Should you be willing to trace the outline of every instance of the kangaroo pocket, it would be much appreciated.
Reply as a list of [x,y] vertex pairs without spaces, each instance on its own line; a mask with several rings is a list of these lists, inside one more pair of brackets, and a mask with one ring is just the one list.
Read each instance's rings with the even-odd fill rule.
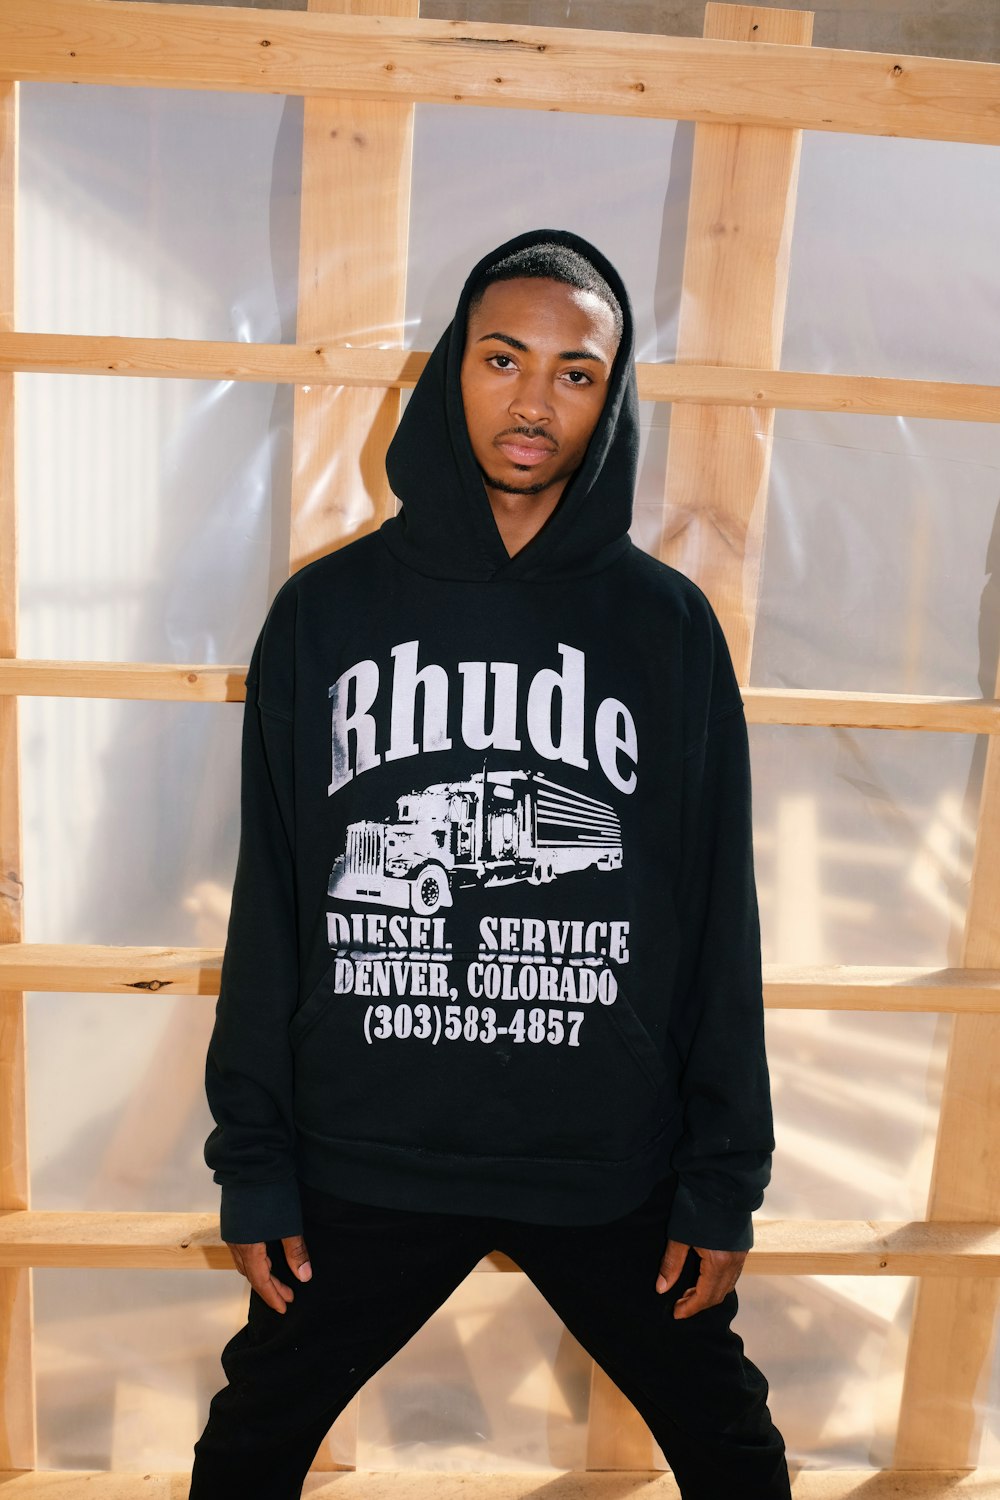
[[290,1035],[295,1057],[297,1124],[307,1134],[468,1156],[626,1161],[658,1135],[676,1104],[676,1066],[669,1066],[620,987],[605,985],[600,999],[592,977],[563,982],[556,996],[540,994],[531,1003],[509,989],[489,998],[472,955],[456,956],[440,974],[399,970],[376,978],[385,993],[372,993],[374,970],[357,991],[357,976],[333,964],[293,1019]]

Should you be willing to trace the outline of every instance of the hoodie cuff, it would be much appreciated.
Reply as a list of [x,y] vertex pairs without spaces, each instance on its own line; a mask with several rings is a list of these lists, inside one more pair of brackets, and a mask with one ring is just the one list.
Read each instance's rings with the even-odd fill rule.
[[753,1241],[752,1219],[749,1212],[725,1207],[700,1196],[682,1181],[678,1185],[668,1221],[668,1238],[689,1246],[726,1251],[745,1251],[751,1248]]
[[250,1244],[276,1240],[302,1234],[302,1217],[298,1184],[295,1179],[272,1183],[223,1187],[220,1218],[221,1237],[225,1243]]

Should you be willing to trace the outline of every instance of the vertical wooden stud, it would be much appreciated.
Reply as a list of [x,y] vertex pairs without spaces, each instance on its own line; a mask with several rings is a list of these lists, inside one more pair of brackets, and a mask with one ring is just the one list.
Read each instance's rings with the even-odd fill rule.
[[[0,1469],[35,1467],[35,1434],[31,1288],[30,1271],[0,1270],[0,1356],[3,1372],[3,1400],[0,1409]],[[0,1209],[27,1208],[29,1197],[27,1149],[25,1014],[23,994],[0,992]],[[0,696],[0,942],[20,942],[23,928],[18,718],[16,696]],[[0,373],[0,658],[17,656],[17,536],[14,449],[14,375]],[[13,330],[17,127],[17,84],[0,84],[0,329]]]
[[[697,124],[695,135],[677,357],[678,362],[777,367],[779,363],[801,132],[762,127]],[[661,558],[695,579],[711,599],[723,625],[741,684],[748,681],[758,587],[774,411],[679,404],[672,406]],[[587,1454],[587,1469],[649,1469],[653,1463],[653,1439],[643,1419],[596,1364],[592,1375]],[[747,5],[708,3],[704,25],[705,38],[810,45],[813,13]]]
[[600,1366],[595,1361],[592,1365],[588,1414],[586,1458],[586,1470],[647,1471],[654,1469],[654,1439],[643,1418]]
[[[311,98],[305,101],[297,342],[399,346],[404,316],[413,112],[411,105]],[[376,527],[393,512],[384,468],[384,454],[399,420],[400,392],[330,387],[296,387],[294,408],[291,570]],[[309,11],[416,17],[419,0],[309,0]]]
[[[767,127],[697,124],[696,129],[676,362],[773,368],[779,367],[801,132]],[[741,685],[748,682],[757,603],[774,411],[677,403],[672,407],[667,466],[665,516],[659,556],[697,581],[710,598],[721,620]],[[707,39],[810,45],[813,13],[756,6],[708,3],[703,33]]]
[[[400,346],[404,319],[413,119],[411,105],[313,98],[305,100],[304,117],[297,343]],[[290,544],[290,571],[371,530],[392,514],[393,503],[384,468],[385,452],[399,422],[399,390],[299,386],[295,389]],[[357,1397],[336,1421],[313,1466],[321,1470],[344,1468],[343,1455],[356,1455],[359,1404]],[[417,17],[419,0],[308,0],[308,10],[328,13]]]
[[[909,1340],[894,1461],[898,1469],[961,1469],[977,1463],[981,1421],[980,1406],[988,1383],[1000,1294],[998,1278],[926,1278],[918,1282]],[[955,1016],[941,1106],[927,1220],[996,1223],[1000,1218],[1000,1015]],[[1000,740],[989,737],[962,957],[965,967],[1000,965]]]

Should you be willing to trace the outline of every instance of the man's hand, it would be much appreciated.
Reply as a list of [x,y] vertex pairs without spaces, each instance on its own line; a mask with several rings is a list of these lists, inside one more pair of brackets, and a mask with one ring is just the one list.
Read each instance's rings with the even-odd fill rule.
[[[673,1313],[674,1318],[686,1318],[721,1302],[735,1287],[748,1253],[744,1251],[723,1251],[694,1247],[701,1263],[697,1283],[678,1298]],[[668,1291],[676,1282],[681,1273],[691,1246],[669,1239],[662,1259],[656,1283],[656,1292],[661,1293]]]
[[[228,1247],[236,1269],[247,1278],[251,1286],[266,1303],[278,1313],[285,1314],[287,1304],[294,1299],[294,1291],[272,1275],[270,1259],[265,1242],[247,1244],[229,1243]],[[288,1266],[300,1282],[311,1280],[312,1272],[306,1245],[302,1236],[291,1236],[281,1240]]]

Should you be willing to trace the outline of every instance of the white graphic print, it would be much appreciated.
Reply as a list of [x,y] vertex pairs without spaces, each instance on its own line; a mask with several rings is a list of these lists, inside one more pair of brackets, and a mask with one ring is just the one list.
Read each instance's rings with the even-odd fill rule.
[[613,807],[553,782],[539,772],[484,771],[462,781],[437,784],[399,797],[396,819],[358,821],[348,827],[346,848],[333,865],[327,894],[342,901],[363,900],[428,916],[452,904],[453,891],[466,887],[524,882],[545,884],[563,873],[591,868],[614,871],[622,867],[621,827]]
[[[493,1043],[506,1036],[515,1044],[579,1045],[587,1010],[568,1007],[614,1007],[619,985],[610,964],[622,967],[629,962],[629,921],[486,916],[480,918],[478,955],[455,957],[446,935],[446,918],[357,913],[327,913],[329,942],[335,953],[330,994],[369,1002],[359,1020],[368,1045],[386,1041]],[[460,983],[470,1003],[460,1003]]]
[[635,720],[623,701],[608,696],[595,706],[587,688],[586,653],[565,643],[558,643],[559,667],[543,667],[528,681],[516,662],[460,661],[457,675],[436,662],[419,665],[419,641],[413,640],[393,646],[391,671],[370,658],[356,663],[328,688],[331,711],[331,777],[327,794],[333,796],[356,777],[383,763],[451,749],[448,712],[456,695],[461,696],[461,740],[468,749],[516,752],[522,748],[516,725],[522,715],[532,750],[540,757],[587,770],[591,764],[586,748],[592,743],[602,773],[617,791],[630,796],[637,787],[638,741]]

